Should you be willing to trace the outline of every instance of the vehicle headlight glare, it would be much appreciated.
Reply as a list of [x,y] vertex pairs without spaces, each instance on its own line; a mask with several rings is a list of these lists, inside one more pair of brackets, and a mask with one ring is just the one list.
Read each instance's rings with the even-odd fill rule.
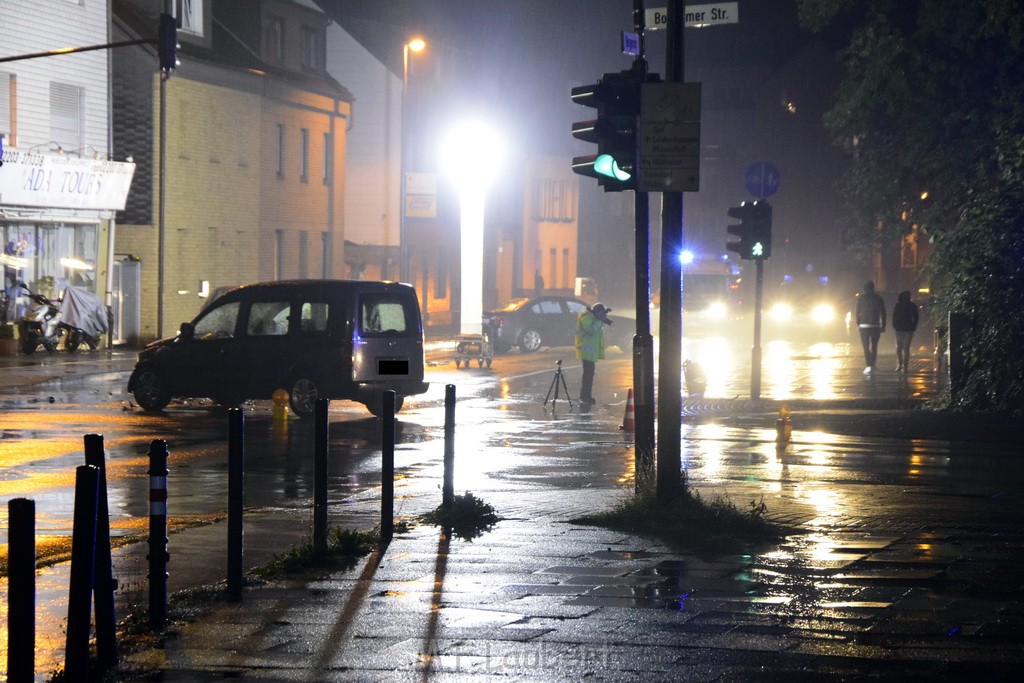
[[716,320],[721,320],[727,317],[728,310],[726,305],[722,302],[714,302],[709,305],[705,311],[706,317]]
[[791,320],[793,316],[793,311],[792,306],[786,303],[777,303],[772,306],[769,313],[772,319],[779,322],[783,322]]
[[819,304],[813,309],[812,314],[814,321],[818,323],[826,323],[830,322],[834,319],[836,314],[834,308],[828,304]]

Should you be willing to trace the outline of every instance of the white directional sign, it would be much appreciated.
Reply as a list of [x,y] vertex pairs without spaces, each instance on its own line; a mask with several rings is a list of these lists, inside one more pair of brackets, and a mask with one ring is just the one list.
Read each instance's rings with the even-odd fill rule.
[[[718,3],[685,6],[684,27],[703,27],[715,25],[738,23],[738,2],[722,2]],[[645,9],[645,22],[647,30],[659,30],[667,28],[667,7]]]
[[639,165],[638,190],[646,192],[682,192],[699,190],[700,120],[701,83],[644,83],[641,90],[641,109],[639,133]]

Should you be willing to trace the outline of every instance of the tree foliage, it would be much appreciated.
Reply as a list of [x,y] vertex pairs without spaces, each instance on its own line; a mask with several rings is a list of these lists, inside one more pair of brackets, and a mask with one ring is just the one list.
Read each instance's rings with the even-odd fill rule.
[[840,54],[846,72],[824,124],[853,161],[843,189],[851,208],[843,225],[845,238],[865,251],[894,247],[915,225],[935,244],[927,270],[940,307],[969,315],[973,324],[963,343],[972,372],[966,391],[954,398],[962,405],[1024,412],[1020,399],[1024,391],[1024,362],[1019,351],[1024,343],[1024,323],[1018,322],[1024,297],[1021,238],[1024,221],[1024,9],[1018,0],[951,2],[947,0],[797,0],[801,22],[809,29],[841,34],[845,47]]

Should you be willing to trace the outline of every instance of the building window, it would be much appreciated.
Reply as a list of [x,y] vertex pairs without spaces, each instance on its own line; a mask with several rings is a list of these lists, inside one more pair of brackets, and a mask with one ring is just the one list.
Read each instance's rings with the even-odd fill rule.
[[299,231],[299,278],[306,279],[309,277],[308,261],[309,237],[308,231]]
[[12,74],[0,72],[0,138],[5,145],[16,146],[15,122],[16,118],[14,105],[16,101],[15,91],[16,77]]
[[284,61],[284,19],[273,15],[270,15],[264,18],[263,27],[263,57],[266,62],[276,64],[282,64]]
[[303,127],[300,131],[300,157],[299,161],[300,181],[304,183],[308,181],[309,134],[309,130]]
[[557,249],[553,248],[550,248],[549,253],[549,274],[548,281],[551,287],[558,287],[557,268]]
[[204,36],[203,0],[177,0],[177,14],[180,30],[198,36]]
[[329,279],[332,275],[332,241],[330,232],[323,232],[321,236],[322,248],[322,255],[321,274],[324,279]]
[[79,87],[63,83],[51,82],[50,87],[50,139],[66,151],[74,151],[81,150],[84,146],[82,135],[83,130],[82,119],[84,90]]
[[570,258],[570,250],[567,248],[563,248],[562,259],[562,271],[563,275],[566,279],[566,282],[563,283],[563,288],[569,285],[568,281],[570,270],[569,266]]
[[302,67],[308,70],[318,71],[322,69],[323,61],[322,57],[323,51],[323,34],[316,27],[304,26],[301,29],[301,42],[300,46]]
[[277,174],[279,178],[284,177],[285,165],[285,129],[284,124],[276,124],[277,138]]
[[333,163],[333,154],[332,135],[329,133],[324,133],[323,138],[323,157],[322,180],[325,185],[329,184],[331,180]]
[[275,248],[274,255],[275,259],[274,270],[274,280],[281,280],[283,276],[284,264],[284,231],[280,229],[275,230]]

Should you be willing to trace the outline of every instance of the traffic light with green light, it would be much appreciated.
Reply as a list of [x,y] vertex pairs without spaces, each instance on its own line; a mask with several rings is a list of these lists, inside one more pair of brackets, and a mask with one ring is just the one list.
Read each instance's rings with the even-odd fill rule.
[[596,109],[597,119],[575,122],[572,127],[573,136],[578,139],[597,144],[597,154],[574,157],[572,164],[573,171],[578,174],[596,178],[605,191],[617,191],[634,190],[636,186],[637,160],[637,128],[640,106],[640,86],[643,77],[637,70],[627,70],[621,72],[604,74],[598,83],[572,88],[571,99],[578,104]]
[[726,246],[728,250],[735,252],[744,260],[767,259],[771,255],[772,209],[771,205],[762,199],[752,202],[742,202],[740,206],[729,208],[728,216],[739,219],[740,223],[727,226],[728,233],[738,237],[738,241],[728,242]]

